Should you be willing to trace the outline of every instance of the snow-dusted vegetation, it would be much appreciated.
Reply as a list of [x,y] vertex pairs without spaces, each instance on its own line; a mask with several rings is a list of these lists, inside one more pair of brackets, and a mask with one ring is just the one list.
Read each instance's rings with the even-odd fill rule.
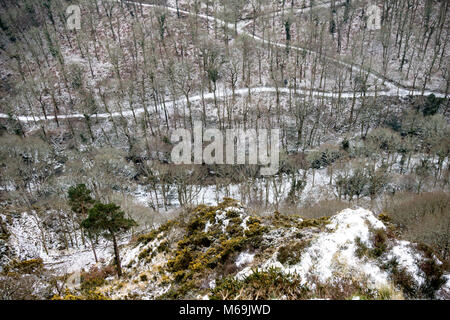
[[[450,291],[449,88],[449,1],[428,0],[304,0],[282,1],[256,0],[154,0],[130,1],[106,0],[4,0],[0,5],[0,299],[450,299]],[[196,123],[201,123],[204,138],[208,129],[224,133],[228,130],[279,130],[279,148],[276,174],[261,175],[262,162],[251,164],[252,150],[244,144],[235,151],[244,153],[244,164],[223,164],[196,158],[196,149],[219,144],[216,137],[196,143]],[[192,132],[192,161],[178,165],[171,154],[177,143],[172,134],[181,128]],[[229,151],[224,143],[209,156],[226,158]],[[79,18],[79,27],[72,28],[70,23]]]

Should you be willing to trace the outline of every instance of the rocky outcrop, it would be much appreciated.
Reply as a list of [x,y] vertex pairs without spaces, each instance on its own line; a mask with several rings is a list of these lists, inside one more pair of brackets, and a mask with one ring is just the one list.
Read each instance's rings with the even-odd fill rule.
[[362,208],[345,210],[330,218],[307,219],[297,216],[288,216],[277,213],[267,218],[253,217],[236,201],[228,199],[217,206],[198,206],[185,220],[171,221],[122,249],[124,254],[123,262],[128,279],[111,280],[99,289],[106,295],[115,298],[154,299],[162,298],[175,299],[208,299],[212,298],[227,299],[245,298],[308,299],[324,298],[330,299],[365,298],[369,299],[444,298],[448,289],[448,281],[443,264],[427,246],[399,240],[394,236],[393,226],[380,220],[371,212]]

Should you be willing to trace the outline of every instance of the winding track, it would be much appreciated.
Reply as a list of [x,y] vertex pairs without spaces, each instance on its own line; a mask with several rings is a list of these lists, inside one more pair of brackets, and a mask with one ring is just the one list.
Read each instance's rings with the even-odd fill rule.
[[[317,90],[303,89],[292,90],[287,88],[278,88],[278,92],[285,93],[291,92],[301,95],[307,95],[332,98],[354,98],[375,96],[417,96],[434,94],[437,97],[446,98],[447,96],[441,93],[428,90],[412,90],[391,79],[387,79],[373,70],[369,70],[361,66],[347,63],[335,58],[328,56],[323,56],[328,60],[356,72],[365,73],[378,80],[388,88],[388,90],[380,90],[376,92],[359,92],[351,93],[347,92],[339,94],[336,92],[330,91],[326,92]],[[227,26],[230,30],[234,29],[234,24],[228,23],[218,18],[203,14],[197,14],[184,10],[171,7],[129,1],[111,0],[113,1],[136,6],[141,6],[149,8],[162,8],[172,12],[179,12],[185,15],[195,15],[200,18]],[[245,87],[234,91],[236,95],[245,95],[249,93],[270,93],[277,92],[277,88],[273,87],[257,87],[249,88]],[[14,119],[24,123],[55,120],[55,116],[13,116]],[[127,117],[133,115],[133,111],[129,110],[122,112],[105,113],[95,114],[96,119],[124,116]],[[260,37],[252,35],[243,28],[238,26],[237,31],[238,34],[244,34],[259,42],[267,43],[268,41]],[[214,98],[214,93],[207,93],[190,97],[191,102],[199,101],[203,98],[208,100]],[[67,115],[58,115],[58,119],[83,119],[84,115],[79,113]],[[326,2],[313,7],[298,9],[295,10],[296,13],[303,12],[320,7],[326,7],[330,6],[331,2]],[[317,52],[307,48],[296,46],[290,46],[290,49],[298,51],[306,52],[310,54],[318,54]],[[185,102],[184,98],[179,100],[166,102],[166,107],[170,107]],[[226,90],[216,93],[217,98],[231,95],[231,90]],[[286,49],[286,44],[275,42],[270,42],[271,45]],[[144,112],[145,108],[139,108],[134,110],[134,114],[138,115]],[[7,119],[11,117],[9,115],[0,113],[0,118]],[[340,5],[345,1],[337,1],[336,6]]]

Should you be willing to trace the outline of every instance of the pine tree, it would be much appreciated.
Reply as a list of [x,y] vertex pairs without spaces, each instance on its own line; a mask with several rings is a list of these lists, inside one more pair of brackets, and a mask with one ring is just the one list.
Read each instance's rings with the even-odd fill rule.
[[137,225],[137,223],[132,219],[125,218],[125,212],[120,210],[120,206],[113,203],[105,204],[98,202],[94,206],[88,210],[88,218],[82,222],[82,227],[96,234],[100,234],[106,238],[112,240],[113,244],[118,277],[121,278],[122,272],[119,251],[117,243],[117,236],[122,233]]
[[[78,185],[70,187],[68,191],[68,195],[69,203],[71,210],[77,214],[81,225],[81,221],[85,220],[87,217],[88,211],[92,206],[95,200],[90,196],[91,192],[86,186],[85,184],[78,184]],[[95,249],[94,240],[92,234],[88,230],[87,235],[91,244],[92,249],[96,263],[98,262],[98,260]],[[83,232],[82,234],[83,245],[84,243]]]

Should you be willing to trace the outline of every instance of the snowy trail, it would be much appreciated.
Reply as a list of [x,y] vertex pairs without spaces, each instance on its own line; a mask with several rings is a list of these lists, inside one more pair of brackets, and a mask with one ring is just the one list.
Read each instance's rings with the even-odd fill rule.
[[[325,8],[330,7],[332,1],[327,1],[325,2],[304,8],[300,8],[292,10],[292,12],[296,14],[308,12],[314,9]],[[291,9],[289,8],[285,8],[284,10],[274,11],[270,12],[267,14],[262,15],[262,16],[271,15],[271,17],[275,16],[279,13],[285,11],[291,11]],[[346,0],[341,0],[334,3],[336,8],[345,4]]]
[[[409,89],[402,85],[396,81],[389,79],[370,69],[369,70],[364,67],[348,63],[338,59],[323,54],[324,58],[335,63],[357,72],[369,74],[371,76],[381,81],[381,83],[387,86],[390,91],[395,91],[395,95],[403,96],[410,95],[417,95],[418,91],[422,96],[422,91]],[[143,7],[156,8],[163,8],[172,12],[179,12],[186,15],[193,15],[212,22],[216,22],[222,25],[226,25],[230,30],[234,29],[234,24],[226,22],[218,18],[202,14],[198,14],[183,10],[167,6],[163,6],[132,2],[134,1],[118,1],[122,3],[134,5],[142,5]],[[244,26],[237,26],[237,34],[244,34],[260,42],[265,43],[282,48],[286,48],[286,44],[277,42],[270,42],[267,40],[252,34],[243,29]],[[318,54],[318,52],[305,47],[293,46],[291,44],[290,49],[298,51],[304,51],[310,54]],[[309,9],[315,9],[321,7],[327,7],[331,5],[331,1],[317,5]],[[429,91],[425,90],[423,94],[430,92],[436,95],[443,93]],[[345,1],[340,1],[336,3],[336,7],[340,5]],[[298,13],[309,8],[297,9]]]
[[[328,60],[354,71],[366,73],[382,82],[388,89],[375,92],[347,92],[341,93],[330,91],[321,91],[309,89],[299,89],[295,90],[287,88],[278,88],[278,92],[283,93],[287,93],[291,92],[300,95],[308,95],[317,97],[338,98],[354,98],[376,96],[417,96],[434,94],[437,97],[443,98],[447,96],[439,92],[424,90],[414,90],[408,89],[393,80],[387,79],[373,70],[367,70],[363,67],[347,63],[333,57],[323,56]],[[151,8],[163,8],[172,12],[179,12],[186,15],[197,15],[197,17],[224,25],[231,29],[234,29],[234,25],[217,18],[203,14],[198,14],[172,7],[141,3],[130,1],[122,1],[112,0],[120,3]],[[277,92],[277,88],[273,87],[255,87],[251,88],[242,88],[234,91],[236,95],[245,95],[249,93],[272,93]],[[55,120],[55,116],[13,116],[14,119],[24,123]],[[105,113],[95,114],[95,118],[128,117],[133,115],[133,111],[129,110],[122,112]],[[241,26],[237,28],[237,33],[245,34],[260,42],[265,43],[268,41],[260,37],[252,35]],[[214,93],[207,93],[190,97],[191,102],[201,101],[202,97],[206,99],[214,99]],[[77,113],[66,115],[57,115],[58,119],[85,119],[83,114]],[[301,9],[297,9],[296,12],[308,11],[314,8],[330,6],[331,2],[327,2],[312,7]],[[306,48],[294,46],[290,46],[290,50],[305,51],[311,54],[318,54],[317,52]],[[216,93],[216,97],[220,98],[231,95],[231,90],[225,90],[222,92]],[[179,100],[166,102],[166,107],[185,102],[184,98]],[[268,42],[272,45],[282,48],[286,48],[286,44],[275,42]],[[138,115],[144,112],[146,108],[139,108],[134,110],[134,114]],[[0,112],[0,119],[7,119],[12,118],[8,115]],[[335,6],[341,5],[344,1],[338,1]],[[159,103],[158,107],[163,105]]]
[[[281,12],[288,11],[294,14],[305,13],[310,11],[314,9],[325,8],[330,6],[332,1],[327,1],[325,2],[304,8],[300,8],[294,9],[286,8],[278,10],[274,10],[262,14],[257,17],[258,18],[269,16],[271,16],[268,18],[273,18],[278,16]],[[238,21],[238,28],[243,29],[248,26],[252,21],[253,23],[253,18],[244,18],[244,19],[240,24]],[[347,0],[340,0],[335,3],[335,7],[339,7],[344,5],[346,1]],[[250,20],[248,21],[245,20]]]
[[[370,92],[363,93],[359,92],[344,92],[340,94],[336,92],[331,92],[303,89],[299,89],[295,90],[287,88],[278,88],[278,91],[283,94],[288,94],[289,92],[300,95],[310,95],[314,97],[337,98],[347,99],[352,98],[382,96],[397,96],[397,90]],[[243,88],[235,90],[235,95],[246,95],[250,92],[251,94],[258,93],[277,93],[277,88],[273,87],[255,87],[253,88]],[[13,119],[26,123],[33,122],[46,121],[55,120],[55,116],[50,115],[46,117],[42,116],[14,116]],[[103,113],[96,114],[91,116],[100,119],[105,119],[113,117],[129,117],[133,115],[133,111],[131,110],[121,112]],[[59,120],[64,119],[85,119],[84,115],[80,113],[64,115],[57,115]],[[165,106],[170,108],[176,105],[186,103],[185,97],[177,100],[165,102]],[[222,98],[232,95],[232,91],[228,89],[216,92],[216,98]],[[422,91],[409,91],[406,93],[398,95],[400,96],[411,95],[422,95]],[[201,94],[189,98],[190,103],[203,100]],[[214,93],[207,93],[203,95],[204,100],[214,99]],[[145,112],[145,108],[134,109],[134,114],[137,116]],[[7,119],[11,117],[5,114],[0,114],[0,119]],[[444,95],[433,93],[438,97],[444,97]],[[434,92],[425,91],[425,96]],[[158,104],[158,108],[163,106],[162,102],[161,104]]]

